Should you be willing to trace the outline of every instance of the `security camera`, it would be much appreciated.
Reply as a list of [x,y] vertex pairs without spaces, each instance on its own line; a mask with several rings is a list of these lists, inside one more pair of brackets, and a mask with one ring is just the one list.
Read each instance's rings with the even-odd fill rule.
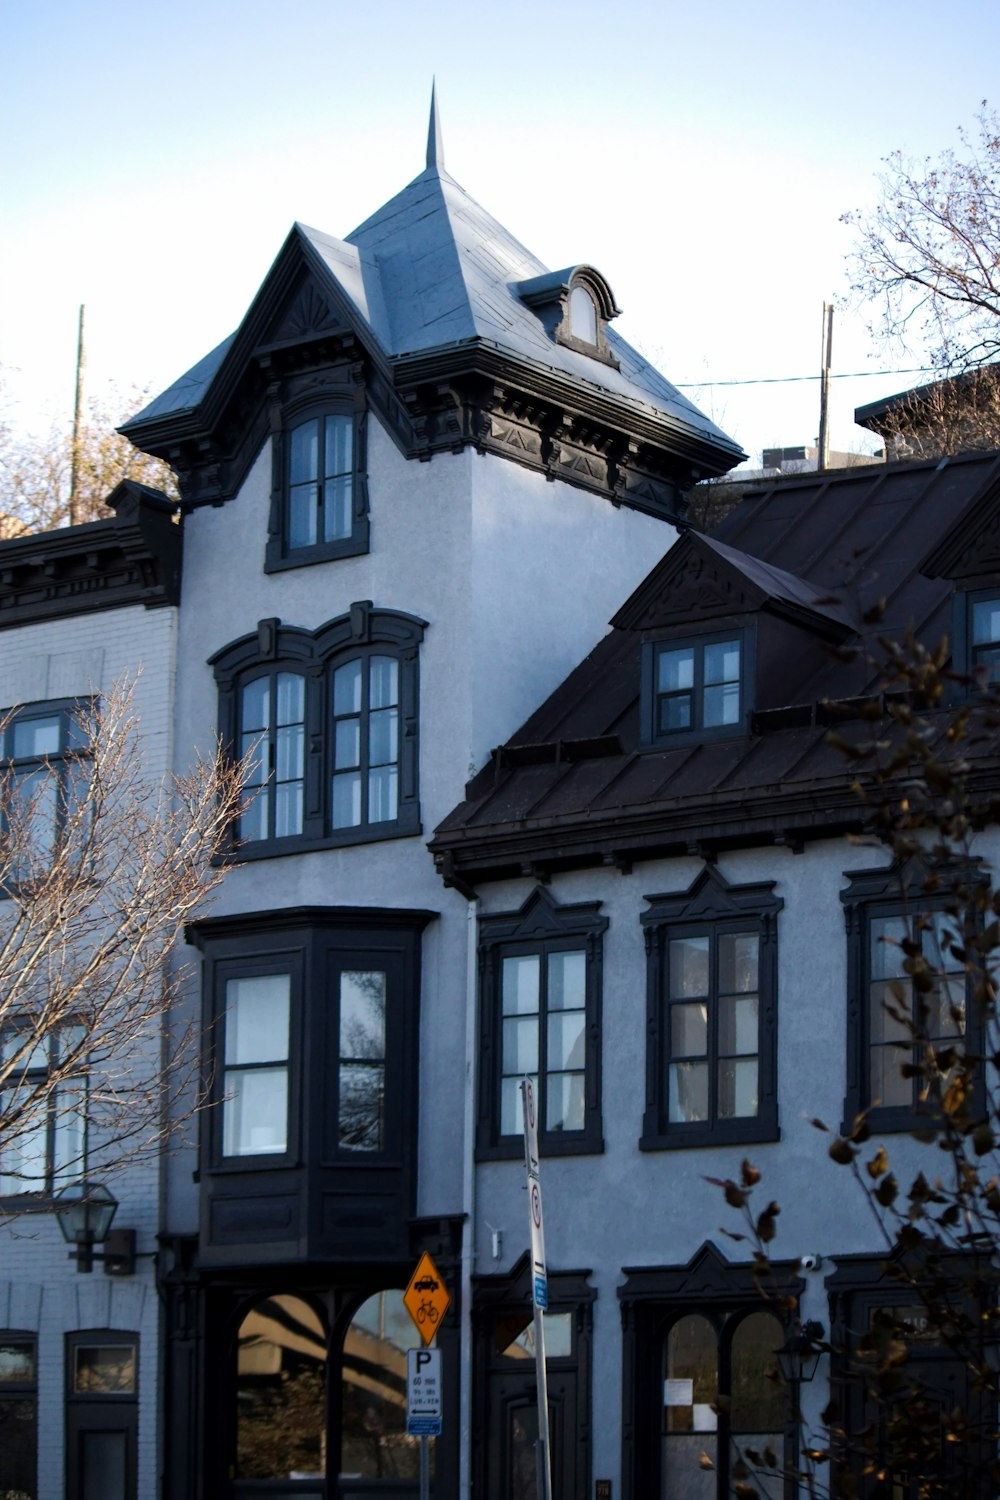
[[817,1254],[806,1254],[799,1259],[799,1269],[803,1271],[814,1271],[820,1268],[822,1264],[822,1257]]

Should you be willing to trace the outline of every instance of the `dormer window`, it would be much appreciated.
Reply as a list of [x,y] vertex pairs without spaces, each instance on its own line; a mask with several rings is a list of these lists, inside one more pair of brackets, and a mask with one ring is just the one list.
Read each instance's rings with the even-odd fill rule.
[[282,423],[273,440],[272,502],[265,565],[267,572],[358,555],[368,551],[369,537],[365,451],[364,412],[353,399],[340,398],[334,403],[318,410],[314,403],[304,414],[281,412],[275,417]]
[[569,319],[570,331],[574,337],[582,342],[596,346],[598,342],[598,325],[597,312],[592,296],[583,286],[577,285],[572,288],[569,297]]
[[744,645],[741,633],[649,643],[645,649],[644,700],[648,699],[646,740],[662,745],[676,736],[686,737],[698,732],[732,733],[741,725],[746,707],[743,674]]
[[971,602],[971,668],[977,675],[990,682],[1000,679],[1000,597],[995,596],[984,598],[973,598]]

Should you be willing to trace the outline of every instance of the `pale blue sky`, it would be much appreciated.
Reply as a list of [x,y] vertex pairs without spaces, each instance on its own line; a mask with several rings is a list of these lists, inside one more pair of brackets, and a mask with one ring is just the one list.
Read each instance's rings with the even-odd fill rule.
[[[719,0],[712,6],[514,0],[503,6],[328,0],[175,0],[169,7],[87,0],[0,0],[0,351],[16,421],[33,426],[71,405],[77,305],[87,303],[90,388],[99,391],[109,380],[161,389],[236,326],[295,218],[343,236],[422,169],[431,76],[437,74],[447,167],[469,192],[551,267],[590,261],[606,275],[624,312],[616,326],[675,382],[813,374],[818,367],[822,300],[845,290],[843,211],[871,200],[879,158],[898,145],[922,156],[949,145],[991,89],[1000,47],[1000,8],[990,0],[881,0],[881,4]],[[689,394],[747,449],[813,441],[818,423],[818,384],[709,388]],[[837,311],[834,370],[897,369],[920,361],[873,349],[857,314]],[[835,381],[833,444],[847,448],[865,440],[850,418],[853,407],[916,381],[917,376]]]

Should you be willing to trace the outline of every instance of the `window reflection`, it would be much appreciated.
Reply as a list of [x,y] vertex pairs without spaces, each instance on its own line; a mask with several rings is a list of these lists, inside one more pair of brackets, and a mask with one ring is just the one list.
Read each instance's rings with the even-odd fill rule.
[[243,1318],[238,1337],[237,1378],[237,1473],[240,1478],[266,1479],[322,1477],[326,1470],[326,1336],[317,1312],[299,1297],[281,1294],[262,1300]]
[[419,1474],[419,1439],[406,1436],[406,1351],[414,1342],[413,1326],[402,1302],[403,1291],[391,1290],[375,1294],[360,1307],[351,1322],[344,1342],[341,1417],[341,1479],[418,1478]]

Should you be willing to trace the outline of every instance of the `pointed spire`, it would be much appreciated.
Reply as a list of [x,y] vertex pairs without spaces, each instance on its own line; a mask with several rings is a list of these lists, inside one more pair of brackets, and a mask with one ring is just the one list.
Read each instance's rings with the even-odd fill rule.
[[428,133],[426,164],[427,169],[444,169],[444,155],[440,121],[436,98],[436,81],[432,79],[432,92]]

